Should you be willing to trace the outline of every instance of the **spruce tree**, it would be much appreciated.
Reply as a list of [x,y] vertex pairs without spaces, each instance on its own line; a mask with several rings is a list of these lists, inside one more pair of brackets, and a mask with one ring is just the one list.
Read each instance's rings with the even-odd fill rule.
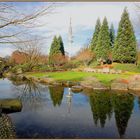
[[90,48],[91,50],[95,50],[96,46],[97,46],[98,36],[100,31],[101,25],[100,19],[98,18],[96,22],[95,31],[94,31],[92,39],[90,44]]
[[113,24],[111,24],[110,31],[110,46],[113,47],[114,46],[115,36],[115,32]]
[[119,24],[118,31],[114,46],[113,53],[113,60],[118,62],[125,63],[134,63],[136,60],[136,49],[137,47],[136,42],[136,38],[134,32],[133,27],[129,18],[129,15],[126,8],[125,8],[121,17],[120,23]]
[[59,55],[62,56],[60,55],[64,56],[65,55],[64,46],[62,39],[62,38],[60,35],[58,38],[55,36],[54,35],[53,41],[52,41],[49,55],[49,62],[50,64],[54,64],[54,62],[55,58],[59,56]]
[[59,35],[58,39],[55,35],[54,37],[51,45],[50,52],[50,56],[53,55],[60,53],[60,54],[65,55],[64,46],[62,39],[61,35],[60,37]]
[[104,60],[108,59],[110,52],[110,39],[109,32],[108,23],[106,17],[105,17],[103,21],[103,23],[101,27],[101,29],[99,33],[97,44],[95,51],[96,53],[97,59],[101,59],[99,58],[104,59],[106,59]]
[[60,52],[61,50],[62,55],[65,55],[64,45],[62,39],[61,35],[60,37],[59,35],[58,39],[60,47]]
[[56,36],[54,36],[51,46],[50,51],[50,56],[60,53],[61,53],[60,49],[60,45],[58,40]]

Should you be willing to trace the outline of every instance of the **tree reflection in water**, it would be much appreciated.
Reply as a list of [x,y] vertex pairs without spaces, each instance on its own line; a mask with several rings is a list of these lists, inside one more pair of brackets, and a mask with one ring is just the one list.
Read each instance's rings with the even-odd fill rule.
[[96,92],[91,95],[90,96],[90,103],[93,116],[94,122],[97,126],[99,120],[101,127],[104,127],[105,126],[105,122],[108,116],[109,120],[110,119],[112,114],[112,110],[111,95],[109,93],[105,92],[99,93],[100,92]]
[[25,80],[24,82],[20,82],[19,80],[19,83],[14,81],[14,85],[16,82],[16,87],[15,87],[18,92],[18,98],[22,101],[23,105],[23,109],[29,109],[36,110],[38,107],[43,106],[42,104],[44,100],[44,93],[43,95],[42,91],[46,91],[44,92],[48,91],[48,90],[47,86],[39,84],[34,81],[30,79]]
[[140,97],[138,97],[138,102],[139,108],[140,110]]
[[99,93],[100,92],[95,92],[90,95],[90,103],[93,116],[94,122],[97,125],[99,121],[102,128],[103,126],[104,128],[107,117],[110,118],[113,111],[114,111],[115,116],[116,124],[120,138],[122,138],[124,137],[128,122],[131,116],[133,108],[134,102],[134,96],[130,94],[122,93],[123,94],[111,93],[113,94],[105,92]]
[[48,87],[49,89],[50,96],[54,106],[58,105],[59,106],[60,106],[63,98],[64,88],[65,87],[59,86],[50,86]]
[[134,96],[130,94],[114,94],[113,97],[113,104],[114,108],[115,116],[116,123],[120,137],[121,138],[123,138],[124,137],[128,122],[131,116],[134,104]]
[[[98,123],[102,127],[104,127],[106,122],[106,118],[111,119],[113,113],[114,113],[116,125],[121,139],[122,138],[125,136],[125,132],[128,124],[129,119],[130,119],[133,108],[134,102],[134,96],[130,94],[123,93],[119,93],[101,92],[93,92],[95,93],[90,92],[89,97],[90,100],[89,100],[93,117],[94,122],[96,125],[96,127]],[[34,109],[38,107],[42,102],[44,98],[42,95],[42,89],[44,89],[41,84],[36,84],[36,83],[30,80],[28,80],[24,82],[24,84],[17,86],[21,93],[19,94],[20,96],[19,97],[24,103],[24,107],[25,105],[30,109]],[[45,88],[45,93],[47,89],[50,94],[50,97],[52,101],[54,106],[60,106],[63,98],[64,91],[64,87],[60,86],[50,86]],[[33,107],[29,107],[30,104]],[[139,100],[140,102],[140,97]],[[40,91],[41,89],[41,93]]]

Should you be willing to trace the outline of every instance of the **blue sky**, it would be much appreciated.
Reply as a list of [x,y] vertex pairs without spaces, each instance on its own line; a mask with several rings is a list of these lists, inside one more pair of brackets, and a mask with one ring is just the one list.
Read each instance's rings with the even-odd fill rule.
[[[115,28],[115,31],[117,31],[119,21],[124,8],[125,7],[127,7],[135,30],[136,32],[135,33],[137,37],[138,40],[139,38],[139,31],[137,27],[137,17],[135,9],[135,4],[132,2],[67,2],[63,3],[58,2],[60,3],[55,3],[55,7],[53,11],[53,13],[48,16],[43,17],[37,22],[44,23],[46,24],[44,26],[33,30],[34,33],[37,33],[45,37],[50,37],[44,43],[43,49],[43,53],[47,54],[49,51],[50,45],[54,35],[61,35],[63,39],[65,47],[66,52],[71,52],[70,55],[73,55],[91,39],[94,29],[97,18],[99,17],[102,21],[105,15],[107,17],[109,25],[109,27],[111,23],[113,23]],[[10,4],[14,5],[15,6],[20,10],[25,11],[28,13],[33,11],[43,6],[51,4],[51,2],[47,3],[48,2],[11,2]],[[74,38],[74,42],[71,49],[68,45],[68,34],[69,22],[71,16],[72,22],[73,34]],[[14,50],[12,46],[7,46],[9,47],[2,49],[4,50],[0,50],[0,55],[6,55],[10,54]]]

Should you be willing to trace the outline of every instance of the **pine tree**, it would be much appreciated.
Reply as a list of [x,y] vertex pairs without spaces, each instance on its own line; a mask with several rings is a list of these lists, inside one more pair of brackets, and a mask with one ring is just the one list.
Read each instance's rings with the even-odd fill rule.
[[54,61],[58,58],[56,57],[61,57],[65,55],[64,46],[62,39],[62,38],[60,35],[58,38],[55,36],[54,36],[51,46],[49,56],[49,62],[50,64],[54,64]]
[[64,45],[62,39],[61,35],[60,37],[59,35],[58,39],[60,46],[60,50],[63,56],[64,55],[65,55]]
[[96,46],[97,46],[98,36],[100,31],[101,25],[100,19],[98,18],[96,23],[95,30],[93,34],[93,36],[90,44],[90,48],[91,50],[95,50]]
[[58,39],[55,35],[54,37],[51,45],[50,52],[50,56],[53,55],[60,53],[60,54],[65,55],[64,46],[62,39],[61,35],[60,37],[59,35]]
[[110,44],[112,48],[114,46],[115,36],[115,32],[113,24],[111,24],[110,31]]
[[97,44],[95,51],[96,53],[97,58],[100,59],[101,58],[102,59],[106,59],[104,60],[108,59],[108,57],[110,53],[110,39],[109,32],[108,23],[106,17],[105,17],[103,21],[103,25],[102,23],[101,29],[99,33]]
[[125,63],[134,63],[136,60],[136,46],[137,48],[136,42],[136,38],[134,32],[133,27],[129,18],[129,15],[126,8],[125,8],[121,17],[120,23],[119,24],[118,31],[114,46],[113,53],[113,60],[118,62]]
[[60,53],[61,53],[60,49],[60,45],[58,40],[56,36],[54,36],[51,46],[50,51],[50,56]]

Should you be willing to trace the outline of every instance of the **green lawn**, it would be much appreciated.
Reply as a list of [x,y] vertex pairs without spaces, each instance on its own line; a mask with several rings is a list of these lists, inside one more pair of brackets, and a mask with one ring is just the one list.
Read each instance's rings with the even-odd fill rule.
[[129,76],[133,75],[132,73],[116,74],[107,74],[95,73],[79,72],[65,71],[67,72],[54,72],[38,73],[27,73],[28,76],[31,76],[39,78],[47,76],[54,79],[60,81],[62,80],[79,81],[85,78],[90,77],[96,77],[98,80],[107,85],[110,84],[111,81],[118,78],[122,78],[126,79],[130,77]]

